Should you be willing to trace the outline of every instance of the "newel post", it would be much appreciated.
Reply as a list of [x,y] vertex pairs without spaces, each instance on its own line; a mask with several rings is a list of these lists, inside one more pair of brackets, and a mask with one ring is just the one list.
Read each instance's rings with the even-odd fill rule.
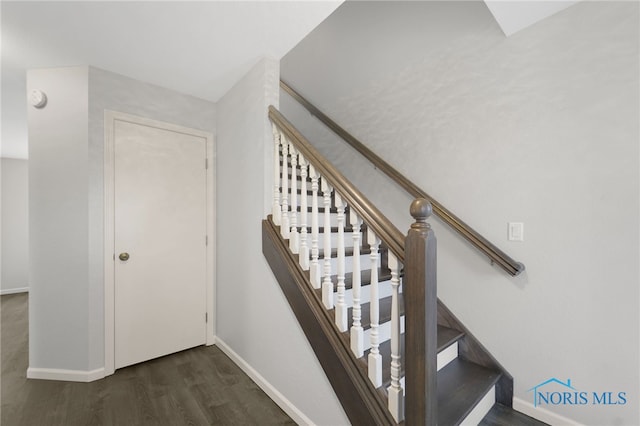
[[424,425],[435,426],[437,422],[437,320],[436,259],[437,245],[434,233],[426,220],[432,213],[432,205],[426,199],[416,199],[411,203],[410,212],[415,220],[411,227],[405,240],[405,266],[404,289],[405,313],[405,331],[406,383],[405,418],[407,426]]

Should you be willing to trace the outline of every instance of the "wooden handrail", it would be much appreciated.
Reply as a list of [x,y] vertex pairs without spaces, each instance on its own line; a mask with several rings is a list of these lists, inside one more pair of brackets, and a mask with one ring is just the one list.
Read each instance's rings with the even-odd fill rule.
[[294,144],[296,148],[330,184],[376,235],[382,240],[401,262],[404,262],[404,235],[349,181],[313,147],[309,141],[274,107],[269,106],[269,118],[288,139]]
[[427,199],[433,207],[433,213],[437,216],[484,254],[494,263],[498,265],[513,277],[519,275],[525,268],[524,264],[513,259],[464,222],[427,193],[421,189],[344,129],[329,117],[281,80],[280,86],[306,109],[373,164],[377,168],[382,171],[413,197]]
[[[350,182],[310,144],[308,140],[274,107],[269,106],[269,117],[274,126],[274,138],[278,131],[283,139],[282,143],[292,143],[299,154],[308,162],[359,217],[376,236],[375,248],[381,240],[390,250],[388,265],[391,271],[392,295],[391,346],[391,386],[388,391],[388,408],[395,422],[402,422],[405,414],[406,424],[437,425],[437,313],[436,238],[426,219],[432,214],[432,206],[427,199],[417,199],[411,204],[410,212],[415,220],[406,236],[402,233]],[[398,290],[399,262],[403,263],[405,274],[403,285],[404,290],[406,393],[400,385],[400,312]],[[283,159],[283,176],[287,176],[287,159]],[[373,379],[369,369],[369,377],[375,386],[381,385]],[[291,171],[291,179],[295,183],[295,170]],[[295,167],[294,155],[290,166]],[[307,176],[301,168],[301,177]],[[283,212],[289,208],[283,204]],[[295,201],[291,208],[297,209]],[[372,298],[377,293],[371,290]],[[274,158],[280,156],[276,150]],[[337,304],[333,309],[338,312]],[[331,292],[334,286],[330,282]],[[291,189],[294,195],[295,186]]]

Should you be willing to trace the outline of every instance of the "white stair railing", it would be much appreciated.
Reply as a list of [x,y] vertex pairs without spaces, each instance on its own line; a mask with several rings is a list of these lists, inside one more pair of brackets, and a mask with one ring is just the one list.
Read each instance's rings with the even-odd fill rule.
[[397,422],[401,422],[404,418],[404,390],[401,385],[401,364],[400,341],[401,336],[399,294],[400,285],[399,270],[400,270],[398,261],[396,257],[393,253],[388,253],[388,265],[391,272],[392,298],[391,321],[391,384],[388,390],[388,402],[390,411]]
[[[364,357],[364,330],[362,324],[362,284],[362,268],[370,268],[369,298],[370,322],[370,349],[367,359],[369,380],[377,388],[383,385],[383,360],[380,350],[381,339],[380,328],[380,294],[379,269],[381,262],[381,238],[367,226],[366,243],[370,246],[369,265],[361,265],[361,227],[364,221],[348,204],[345,199],[289,139],[274,124],[273,128],[274,144],[274,165],[276,169],[272,212],[274,221],[279,220],[282,238],[288,239],[291,252],[299,255],[299,264],[303,270],[308,270],[311,286],[316,289],[321,288],[321,300],[326,309],[334,311],[335,325],[340,332],[348,332],[351,350],[357,358]],[[391,310],[391,359],[390,363],[391,381],[388,391],[388,409],[397,423],[404,420],[404,391],[401,379],[401,315],[400,296],[402,283],[400,276],[401,264],[393,253],[388,252],[388,264],[391,274],[392,303]],[[348,305],[345,280],[346,268],[345,227],[347,229],[346,210],[351,227],[353,244],[351,297],[352,295],[351,326],[349,330]],[[319,212],[318,199],[321,193],[324,213],[323,226],[322,262],[320,262],[319,227]],[[337,258],[332,268],[332,256],[332,206],[336,212],[334,219],[337,226],[336,240]],[[309,212],[307,197],[308,182],[310,183],[311,195],[310,223],[311,228],[310,245],[307,231]],[[300,180],[300,197],[298,197],[298,164]]]
[[367,232],[367,240],[370,247],[370,259],[371,263],[370,278],[370,336],[371,348],[368,357],[368,374],[371,381],[376,388],[382,386],[382,357],[379,351],[379,289],[378,274],[379,250],[380,240],[370,228]]
[[288,176],[288,158],[289,144],[286,139],[285,135],[281,134],[282,156],[283,162],[282,160],[283,165],[281,175],[281,227],[280,225],[281,234],[284,239],[288,239],[290,231],[289,224],[289,209]]
[[324,208],[324,213],[323,254],[323,270],[322,293],[322,299],[326,309],[333,309],[334,305],[333,293],[334,287],[331,277],[331,217],[330,215],[332,187],[328,184],[327,179],[323,177],[321,180],[321,189],[323,194]]
[[350,335],[350,342],[352,351],[356,357],[361,358],[364,354],[364,330],[361,321],[362,317],[361,308],[361,275],[360,256],[361,234],[360,230],[362,222],[356,213],[351,211],[350,214],[350,223],[352,226],[353,249],[352,264],[352,291],[353,303],[352,316],[353,320]]
[[272,124],[272,129],[274,140],[274,178],[272,214],[274,223],[279,226],[281,225],[281,209],[280,178],[281,144],[281,136],[275,124]]
[[297,161],[298,155],[294,145],[289,142],[289,149],[291,165],[291,208],[289,221],[291,228],[289,238],[289,247],[294,254],[298,254],[299,250],[299,237],[297,225],[297,218],[298,214],[297,210],[298,206],[297,189]]
[[321,288],[321,272],[319,262],[319,240],[318,199],[318,192],[319,186],[318,182],[319,176],[312,164],[310,165],[309,172],[311,180],[312,196],[311,228],[312,232],[311,239],[311,251],[310,274],[310,281],[313,287],[317,289]]
[[345,206],[342,199],[337,192],[335,195],[335,203],[337,211],[337,225],[338,229],[337,242],[337,300],[335,308],[335,322],[338,328],[342,333],[348,330],[347,306],[345,300],[345,264],[344,217]]
[[301,181],[301,198],[300,196],[301,204],[300,212],[301,224],[300,242],[299,253],[299,262],[303,270],[309,270],[309,263],[310,259],[309,257],[307,221],[308,216],[307,189],[307,179],[308,161],[300,154],[299,158]]

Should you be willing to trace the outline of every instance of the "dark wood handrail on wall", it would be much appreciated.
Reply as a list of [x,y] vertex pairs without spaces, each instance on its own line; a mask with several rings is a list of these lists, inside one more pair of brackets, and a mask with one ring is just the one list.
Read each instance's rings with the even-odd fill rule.
[[366,158],[377,168],[383,172],[410,194],[413,198],[424,198],[430,202],[434,211],[432,212],[484,254],[494,263],[498,265],[513,277],[519,275],[525,268],[524,264],[513,259],[485,238],[407,178],[344,129],[329,117],[281,80],[280,84],[282,88],[312,114]]

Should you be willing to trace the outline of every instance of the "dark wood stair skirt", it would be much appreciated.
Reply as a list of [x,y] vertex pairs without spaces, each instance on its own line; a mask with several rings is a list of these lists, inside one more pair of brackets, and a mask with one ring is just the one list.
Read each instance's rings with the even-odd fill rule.
[[325,309],[308,282],[308,273],[304,272],[291,254],[285,241],[280,236],[278,227],[274,225],[270,217],[262,223],[262,245],[263,253],[318,359],[326,375],[352,424],[381,425],[395,424],[387,409],[385,398],[376,391],[356,359],[351,355],[349,347],[333,324],[333,320]]

